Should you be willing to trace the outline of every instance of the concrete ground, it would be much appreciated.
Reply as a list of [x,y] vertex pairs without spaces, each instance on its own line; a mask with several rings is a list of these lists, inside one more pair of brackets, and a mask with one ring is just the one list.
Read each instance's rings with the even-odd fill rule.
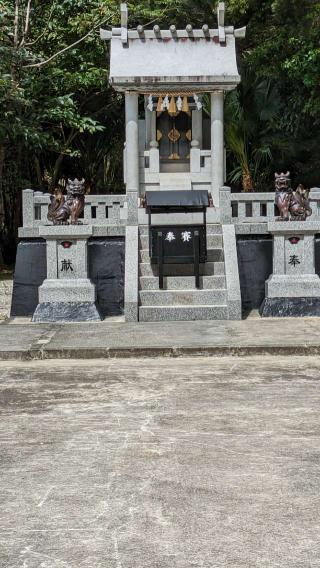
[[94,361],[1,362],[0,367],[0,409],[1,487],[0,568],[299,568],[320,567],[320,501],[319,490],[320,468],[320,360],[315,357],[265,357],[238,358],[194,358],[114,359]]
[[127,323],[116,318],[97,323],[58,324],[8,323],[0,323],[0,360],[30,360],[63,358],[86,359],[118,357],[201,355],[246,355],[259,354],[320,355],[320,318],[266,318],[255,317],[240,321],[201,321],[181,322]]

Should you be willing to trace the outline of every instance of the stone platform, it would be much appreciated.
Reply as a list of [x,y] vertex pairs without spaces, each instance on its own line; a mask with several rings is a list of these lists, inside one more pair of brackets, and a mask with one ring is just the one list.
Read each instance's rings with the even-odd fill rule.
[[207,321],[187,322],[164,322],[126,323],[117,317],[103,322],[73,323],[64,324],[58,323],[34,324],[13,322],[0,324],[0,360],[75,359],[84,359],[124,357],[153,357],[162,356],[171,357],[211,355],[219,357],[227,355],[242,356],[249,356],[253,354],[288,355],[320,355],[320,318],[284,318],[262,319],[255,314],[246,320],[238,321]]

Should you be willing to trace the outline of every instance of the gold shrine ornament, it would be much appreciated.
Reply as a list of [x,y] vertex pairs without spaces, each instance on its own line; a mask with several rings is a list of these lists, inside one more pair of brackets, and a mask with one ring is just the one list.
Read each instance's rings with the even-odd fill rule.
[[188,97],[190,93],[186,94],[180,93],[172,93],[171,95],[167,93],[164,97],[164,94],[154,95],[150,95],[153,97],[157,97],[157,101],[156,112],[159,114],[163,112],[164,110],[168,110],[168,115],[175,117],[181,112],[188,113],[186,114],[190,115],[190,108],[189,104]]
[[160,113],[163,112],[163,97],[160,95],[158,99],[158,101],[156,111]]
[[176,128],[174,128],[168,133],[168,137],[171,142],[175,143],[179,140],[181,136],[179,132]]
[[176,97],[172,96],[170,102],[168,110],[169,115],[172,116],[177,116],[178,113],[176,103],[175,98]]
[[188,101],[188,97],[186,96],[183,97],[182,112],[189,113],[190,111]]
[[[175,128],[174,128],[168,133],[168,137],[171,142],[175,143],[179,140],[181,136],[179,131]],[[170,160],[179,160],[180,158],[179,154],[177,152],[173,152],[169,157]]]

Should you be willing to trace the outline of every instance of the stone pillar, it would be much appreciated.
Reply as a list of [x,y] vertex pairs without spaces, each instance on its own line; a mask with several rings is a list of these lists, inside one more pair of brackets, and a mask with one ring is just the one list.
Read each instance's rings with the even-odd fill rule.
[[216,91],[211,94],[211,162],[212,172],[211,176],[212,192],[213,201],[215,206],[219,208],[219,190],[224,184],[224,95],[223,91]]
[[151,111],[147,108],[148,98],[149,97],[145,96],[145,110],[146,132],[146,149],[149,149],[150,143],[151,142],[156,139],[156,113],[155,111]]
[[138,263],[138,208],[139,186],[139,147],[138,124],[138,94],[126,92],[125,97],[126,121],[126,185],[128,216],[126,231],[125,285],[125,313],[126,321],[138,321],[138,272],[139,268]]
[[138,94],[126,93],[125,98],[126,124],[126,168],[127,188],[127,192],[139,192],[139,147],[138,124]]
[[199,148],[202,149],[203,141],[203,128],[202,121],[203,119],[202,114],[202,110],[194,110],[196,111],[192,111],[192,136],[193,140],[197,140],[199,143]]
[[227,294],[228,316],[229,320],[242,320],[242,308],[241,295],[239,271],[235,230],[235,226],[231,224],[223,224],[222,227],[223,243],[223,247],[225,262],[225,273]]

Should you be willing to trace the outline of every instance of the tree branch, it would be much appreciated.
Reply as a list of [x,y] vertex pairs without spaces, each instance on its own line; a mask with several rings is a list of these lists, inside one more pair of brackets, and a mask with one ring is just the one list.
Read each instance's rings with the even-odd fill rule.
[[46,34],[48,27],[49,22],[50,22],[54,11],[56,7],[56,1],[54,1],[50,11],[49,15],[47,19],[47,22],[43,31],[35,40],[25,43],[26,48],[35,44]]
[[26,36],[27,36],[29,28],[30,18],[31,4],[32,0],[28,0],[26,11],[25,28],[24,26],[23,36],[19,47],[21,47],[24,45]]
[[97,28],[106,23],[109,19],[108,17],[108,20],[105,20],[96,25],[86,34],[81,38],[70,45],[64,48],[56,53],[46,60],[38,63],[25,65],[24,68],[40,68],[43,66],[47,64],[60,55],[71,49],[82,42],[94,32]]
[[17,49],[18,47],[18,42],[19,36],[18,38],[19,19],[19,0],[16,0],[15,3],[14,22],[14,48]]

